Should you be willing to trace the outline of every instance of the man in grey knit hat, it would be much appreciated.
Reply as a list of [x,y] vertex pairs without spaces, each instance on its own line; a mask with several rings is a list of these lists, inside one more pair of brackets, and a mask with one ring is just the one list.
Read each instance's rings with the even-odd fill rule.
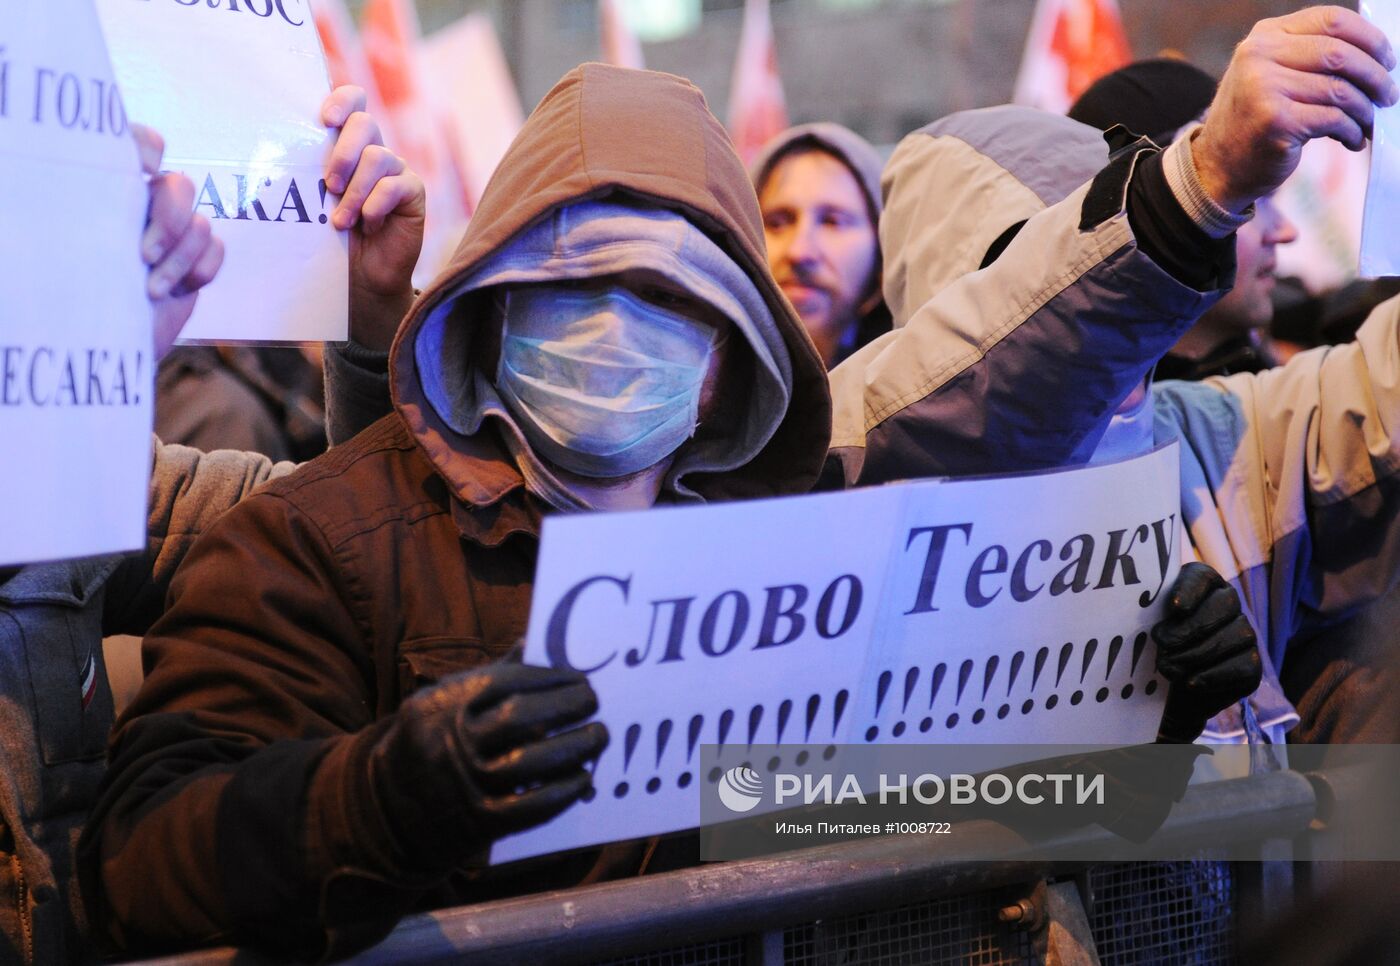
[[828,369],[890,328],[890,318],[881,295],[881,264],[877,228],[881,208],[880,177],[883,161],[876,149],[854,132],[834,123],[815,123],[789,128],[766,145],[751,170],[762,213],[769,264],[786,297],[792,302]]

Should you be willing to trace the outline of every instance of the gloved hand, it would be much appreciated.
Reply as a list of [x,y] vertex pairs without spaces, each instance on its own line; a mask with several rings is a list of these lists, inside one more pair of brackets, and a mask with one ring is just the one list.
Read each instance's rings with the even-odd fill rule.
[[1251,694],[1259,685],[1263,673],[1254,630],[1241,610],[1238,595],[1212,567],[1194,561],[1183,566],[1167,600],[1167,617],[1151,629],[1158,648],[1156,669],[1171,685],[1157,740],[1161,743],[1190,743],[1200,735],[1210,718]]
[[397,860],[409,876],[433,876],[452,868],[499,837],[543,823],[566,809],[586,791],[592,779],[583,766],[600,755],[609,740],[605,725],[595,722],[570,728],[597,711],[597,698],[585,676],[575,671],[500,663],[450,677],[409,697],[393,715],[370,751],[369,769],[376,800],[397,847]]

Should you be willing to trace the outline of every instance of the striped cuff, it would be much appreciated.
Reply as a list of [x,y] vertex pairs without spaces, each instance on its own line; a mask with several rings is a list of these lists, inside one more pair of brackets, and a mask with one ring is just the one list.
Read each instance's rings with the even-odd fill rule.
[[1254,216],[1253,204],[1242,214],[1236,215],[1223,208],[1210,197],[1202,186],[1192,157],[1191,142],[1202,127],[1198,124],[1186,130],[1166,149],[1163,159],[1163,172],[1172,193],[1184,211],[1199,228],[1212,238],[1221,239],[1233,233]]

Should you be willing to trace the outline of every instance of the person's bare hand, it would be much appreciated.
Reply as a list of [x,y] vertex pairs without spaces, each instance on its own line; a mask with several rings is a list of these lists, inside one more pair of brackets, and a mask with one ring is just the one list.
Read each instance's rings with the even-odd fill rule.
[[1192,143],[1193,158],[1205,191],[1226,209],[1239,214],[1261,196],[1276,190],[1297,166],[1303,146],[1310,140],[1327,137],[1360,151],[1371,131],[1375,108],[1395,105],[1400,89],[1388,74],[1396,63],[1395,53],[1383,33],[1357,13],[1338,6],[1320,6],[1259,22],[1236,50],[1207,115],[1205,124]]
[[223,244],[212,235],[208,219],[194,213],[195,188],[189,178],[179,173],[159,173],[164,148],[163,139],[155,132],[139,125],[132,125],[144,173],[150,176],[150,198],[147,221],[141,240],[141,258],[148,267],[147,292],[153,308],[155,347],[157,362],[166,355],[192,313],[199,289],[213,280],[224,258]]
[[322,123],[340,130],[324,171],[328,190],[342,197],[330,216],[334,228],[350,231],[350,333],[352,340],[371,349],[388,349],[399,324],[413,301],[412,273],[422,247],[426,203],[423,183],[398,155],[386,148],[377,123],[366,111],[366,94],[359,87],[343,86],[334,90],[322,104]]

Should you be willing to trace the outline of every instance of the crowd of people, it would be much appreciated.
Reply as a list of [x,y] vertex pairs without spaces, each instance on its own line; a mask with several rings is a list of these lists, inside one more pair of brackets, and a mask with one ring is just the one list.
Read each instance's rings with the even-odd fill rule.
[[[1384,604],[1400,570],[1400,301],[1381,301],[1348,343],[1273,360],[1255,334],[1272,316],[1274,250],[1297,233],[1270,201],[1313,138],[1363,147],[1376,110],[1399,101],[1392,45],[1355,12],[1315,7],[1256,25],[1219,82],[1183,62],[1146,61],[1102,80],[1066,118],[1011,106],[957,113],[907,135],[888,160],[851,130],[821,122],[786,131],[746,170],[697,88],[675,76],[589,64],[569,72],[536,108],[497,169],[449,266],[421,293],[412,288],[426,208],[422,183],[384,143],[359,91],[341,87],[324,102],[322,122],[340,132],[324,177],[341,199],[331,219],[350,233],[351,341],[312,363],[239,350],[177,349],[162,367],[145,553],[0,569],[0,749],[7,765],[0,786],[0,962],[47,963],[229,943],[308,960],[349,954],[381,939],[405,913],[678,867],[696,861],[686,842],[632,841],[495,868],[483,861],[496,838],[543,823],[578,801],[609,738],[585,674],[519,663],[543,516],[792,495],[928,476],[965,476],[1110,462],[1180,440],[1182,513],[1189,555],[1155,634],[1158,672],[1171,684],[1157,741],[1283,742],[1298,723],[1316,740],[1389,740],[1385,648],[1335,622]],[[159,139],[142,135],[152,195],[142,250],[159,345],[169,348],[222,255],[185,177],[159,171]],[[141,687],[118,717],[97,642],[110,633],[143,634]],[[88,705],[52,683],[77,652],[97,655],[100,697]],[[1325,668],[1338,651],[1365,663],[1364,684]],[[1290,676],[1297,642],[1323,669]]]

